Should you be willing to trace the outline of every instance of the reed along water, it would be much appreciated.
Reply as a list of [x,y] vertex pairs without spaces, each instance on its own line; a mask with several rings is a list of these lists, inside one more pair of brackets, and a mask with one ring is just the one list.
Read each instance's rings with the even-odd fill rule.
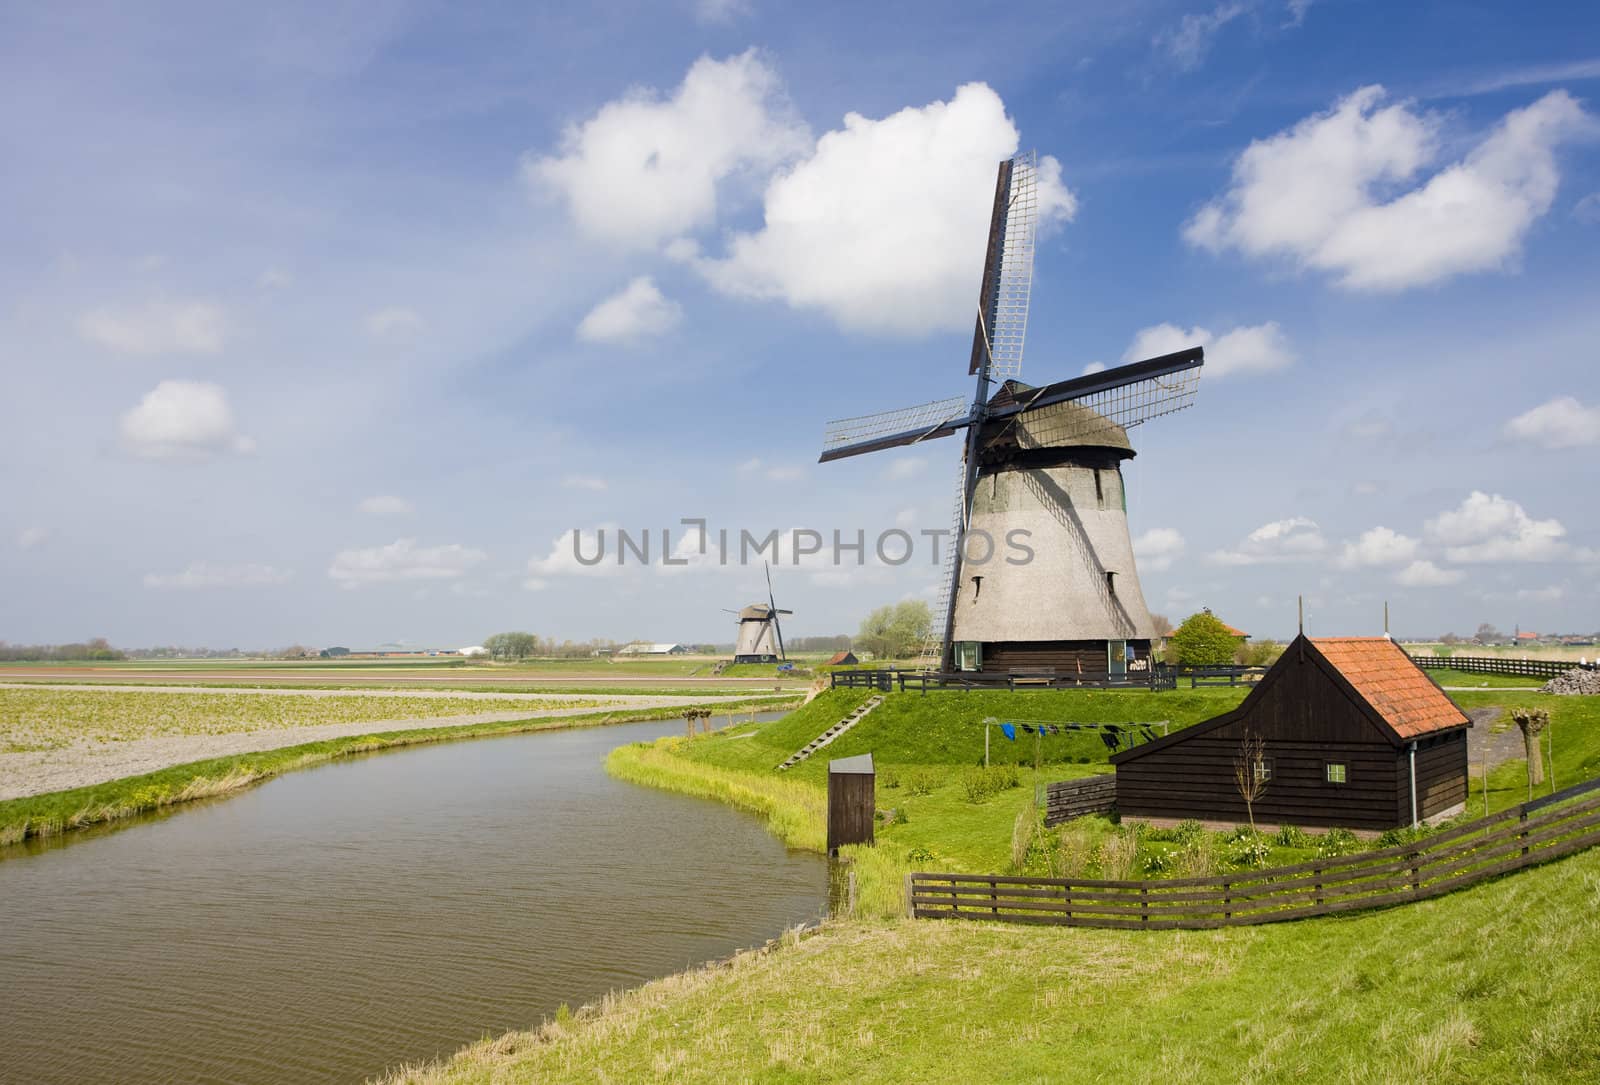
[[753,818],[716,803],[625,784],[604,775],[603,757],[614,746],[683,731],[679,720],[421,746],[295,772],[235,796],[184,808],[121,829],[8,849],[0,863],[0,1081],[32,1085],[195,1081],[251,1083],[358,1082],[404,1063],[444,1056],[486,1036],[533,1025],[556,1011],[762,942],[822,914],[829,887],[825,860],[788,850]]

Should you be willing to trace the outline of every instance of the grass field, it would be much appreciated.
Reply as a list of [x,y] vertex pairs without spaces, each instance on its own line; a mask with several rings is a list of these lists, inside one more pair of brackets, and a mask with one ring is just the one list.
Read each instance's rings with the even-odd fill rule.
[[166,693],[158,689],[133,691],[87,691],[0,689],[0,753],[57,749],[76,744],[127,741],[142,738],[222,734],[399,719],[423,719],[499,710],[536,712],[568,708],[577,711],[610,703],[599,699],[505,699],[398,696],[278,696],[236,693]]
[[395,1075],[394,1085],[559,1082],[1057,1082],[1392,1083],[1579,1082],[1600,1077],[1600,1000],[1593,998],[1593,977],[1600,972],[1600,854],[1593,851],[1435,901],[1365,915],[1219,932],[1112,932],[933,922],[831,924],[816,934],[620,994],[531,1032],[515,1033],[469,1048],[443,1065]]
[[1505,675],[1473,673],[1451,669],[1430,669],[1426,672],[1440,685],[1448,687],[1497,688],[1518,688],[1535,689],[1544,684],[1544,680]]

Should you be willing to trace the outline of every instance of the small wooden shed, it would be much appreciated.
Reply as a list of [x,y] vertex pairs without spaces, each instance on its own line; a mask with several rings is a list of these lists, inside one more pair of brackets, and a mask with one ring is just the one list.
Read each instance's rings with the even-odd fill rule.
[[852,651],[847,650],[836,653],[828,660],[826,665],[830,666],[853,665],[858,664],[858,659]]
[[1386,637],[1311,638],[1298,636],[1240,705],[1229,712],[1111,757],[1116,769],[1118,809],[1122,816],[1166,823],[1187,819],[1234,824],[1245,823],[1248,814],[1234,775],[1246,734],[1264,739],[1266,788],[1253,807],[1258,825],[1337,826],[1376,831],[1451,816],[1464,808],[1468,790],[1467,731],[1471,721],[1404,651]]
[[842,845],[874,842],[875,798],[875,770],[870,753],[834,760],[829,762],[828,793],[827,852],[831,855]]

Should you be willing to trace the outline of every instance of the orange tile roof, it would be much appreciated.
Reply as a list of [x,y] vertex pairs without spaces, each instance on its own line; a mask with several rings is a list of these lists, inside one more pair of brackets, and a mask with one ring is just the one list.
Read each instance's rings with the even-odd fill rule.
[[1464,714],[1406,654],[1396,643],[1384,637],[1309,638],[1319,653],[1350,682],[1357,692],[1389,725],[1401,738],[1409,739],[1460,726],[1468,722]]

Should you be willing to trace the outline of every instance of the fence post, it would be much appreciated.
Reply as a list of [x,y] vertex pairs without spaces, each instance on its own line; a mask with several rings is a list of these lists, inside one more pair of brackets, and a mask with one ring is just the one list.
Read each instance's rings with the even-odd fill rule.
[[907,918],[916,918],[916,908],[913,901],[914,893],[914,881],[912,873],[907,872],[904,877],[905,910]]
[[1149,919],[1148,885],[1141,883],[1140,891],[1141,895],[1140,903],[1141,911],[1141,915],[1140,919],[1141,923],[1147,923]]
[[1223,890],[1224,920],[1231,919],[1231,904],[1230,881],[1224,880],[1222,886]]
[[1421,848],[1414,848],[1410,854],[1411,862],[1411,886],[1413,897],[1417,896],[1420,892],[1421,883],[1420,870],[1422,852]]
[[851,870],[847,872],[847,914],[853,917],[856,911],[857,887],[855,871]]
[[1525,803],[1519,810],[1519,826],[1518,837],[1522,842],[1521,855],[1524,857],[1528,856],[1530,850],[1527,844],[1527,830],[1526,825],[1528,814]]
[[994,880],[989,881],[991,905],[991,915],[998,919],[998,907],[997,886]]
[[1314,862],[1312,872],[1314,880],[1314,904],[1319,907],[1324,903],[1324,899],[1322,895],[1322,885],[1321,878],[1323,871],[1322,866],[1320,862]]

